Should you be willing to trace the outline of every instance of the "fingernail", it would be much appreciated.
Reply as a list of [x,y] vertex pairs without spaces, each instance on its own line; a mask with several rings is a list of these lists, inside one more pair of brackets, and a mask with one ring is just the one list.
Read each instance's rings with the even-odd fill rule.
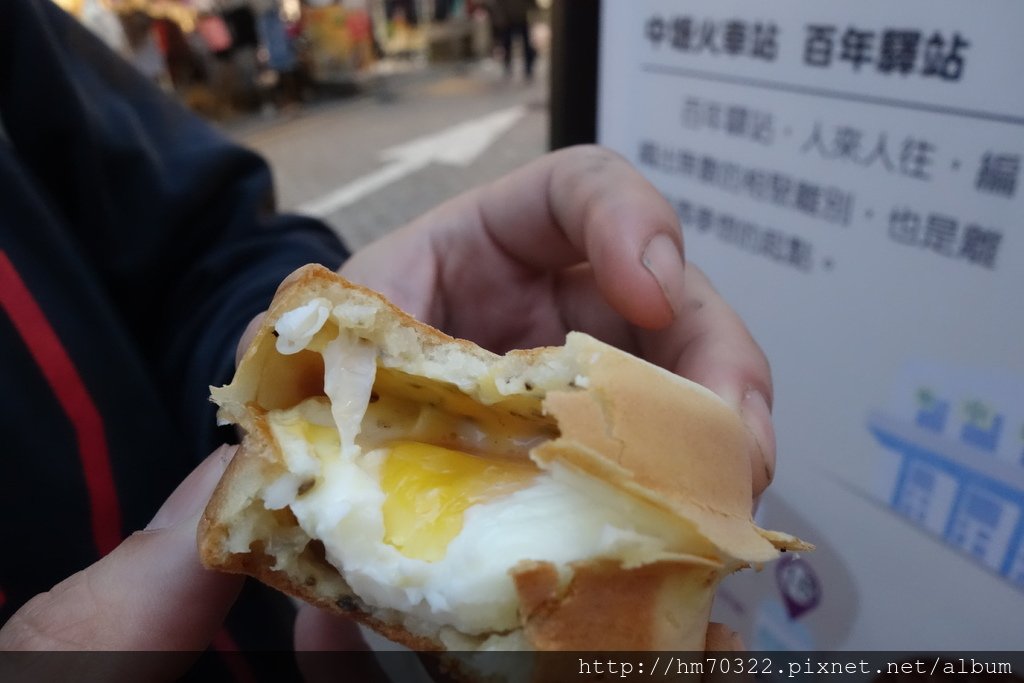
[[754,436],[761,454],[761,463],[755,463],[753,472],[755,491],[755,495],[770,483],[774,476],[776,460],[775,435],[771,412],[765,396],[758,390],[751,388],[744,394],[739,407],[741,417]]
[[662,291],[673,313],[677,316],[683,309],[684,303],[684,265],[681,253],[676,243],[666,233],[659,233],[652,238],[645,249],[642,256],[642,262],[645,268],[652,274]]
[[203,461],[175,490],[167,499],[147,526],[145,530],[154,530],[170,528],[195,516],[206,506],[215,488],[235,451],[235,446],[221,446]]

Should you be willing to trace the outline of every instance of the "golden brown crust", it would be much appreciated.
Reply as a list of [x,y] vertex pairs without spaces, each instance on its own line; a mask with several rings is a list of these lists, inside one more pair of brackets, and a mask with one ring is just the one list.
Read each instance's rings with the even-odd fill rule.
[[[274,326],[282,315],[315,298],[372,309],[371,321],[357,331],[394,348],[416,347],[411,357],[426,358],[441,352],[458,355],[461,375],[451,381],[483,404],[507,401],[510,395],[531,395],[558,425],[559,437],[533,449],[532,456],[543,468],[561,462],[670,512],[691,529],[693,556],[664,559],[628,569],[604,559],[572,566],[572,579],[563,590],[552,565],[526,562],[511,573],[520,598],[523,633],[535,649],[702,649],[714,586],[723,575],[743,565],[774,559],[778,548],[806,549],[810,546],[788,535],[758,529],[750,520],[751,476],[747,454],[754,445],[740,418],[710,391],[585,335],[571,334],[566,346],[513,352],[501,357],[418,322],[376,294],[316,265],[295,272],[279,290],[256,337],[244,354],[232,384],[211,390],[222,420],[238,424],[247,432],[244,441],[216,490],[199,526],[200,555],[207,566],[252,576],[300,599],[361,621],[391,639],[418,650],[444,650],[438,634],[413,634],[390,615],[365,606],[310,542],[301,556],[284,558],[273,546],[276,534],[296,533],[299,545],[309,540],[282,511],[267,511],[258,498],[261,487],[284,471],[283,458],[264,418],[265,410],[288,407],[323,390],[323,363],[318,353],[304,351],[286,357],[275,353]],[[378,361],[417,375],[401,363],[413,363],[391,348]],[[552,365],[567,366],[580,375],[543,379]]]
[[601,355],[588,369],[589,386],[587,392],[551,392],[543,404],[561,427],[562,437],[539,447],[535,453],[540,460],[569,462],[626,490],[665,507],[696,524],[699,532],[731,557],[748,563],[772,560],[778,552],[751,522],[751,470],[746,455],[756,447],[739,416],[708,390],[590,338],[579,340],[580,353]]
[[560,589],[557,570],[549,562],[529,563],[514,570],[513,577],[519,595],[526,636],[535,649],[562,651],[648,650],[695,651],[703,650],[714,587],[721,576],[721,568],[709,564],[664,561],[627,569],[610,560],[574,565],[572,579],[564,589]]

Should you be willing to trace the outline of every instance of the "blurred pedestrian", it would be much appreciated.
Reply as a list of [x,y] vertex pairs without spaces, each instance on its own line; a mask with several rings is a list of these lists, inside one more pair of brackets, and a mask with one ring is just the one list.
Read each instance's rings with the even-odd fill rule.
[[164,90],[169,92],[172,88],[172,83],[168,69],[165,56],[160,49],[155,29],[153,18],[143,10],[135,10],[123,16],[123,24],[129,50],[128,59],[133,66],[150,81],[160,86]]
[[81,22],[96,35],[101,38],[108,47],[122,57],[129,58],[131,54],[123,26],[117,14],[109,7],[98,0],[85,0],[81,7]]
[[298,64],[296,52],[281,15],[281,9],[278,0],[256,0],[253,4],[260,41],[266,52],[266,65],[276,76],[274,103],[278,109],[296,105],[301,99],[297,70]]
[[491,14],[496,33],[503,50],[504,69],[506,78],[511,78],[513,71],[513,41],[519,41],[523,55],[524,77],[528,82],[532,80],[534,62],[536,58],[536,50],[532,43],[530,32],[529,14],[535,7],[535,0],[491,0]]

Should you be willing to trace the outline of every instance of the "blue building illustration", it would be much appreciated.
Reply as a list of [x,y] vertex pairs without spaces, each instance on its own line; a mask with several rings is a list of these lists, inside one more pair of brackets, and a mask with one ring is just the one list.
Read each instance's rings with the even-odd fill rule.
[[1013,582],[1017,584],[1024,590],[1024,544],[1018,536],[1017,549],[1016,555],[1008,559],[1008,567],[1005,575]]
[[966,423],[952,437],[947,429],[951,403],[926,392],[918,396],[918,410],[913,422],[877,411],[869,416],[868,427],[877,441],[900,458],[895,482],[888,503],[895,511],[943,540],[1024,590],[1024,466],[995,456],[1002,438],[1006,438],[1005,415],[968,403]]

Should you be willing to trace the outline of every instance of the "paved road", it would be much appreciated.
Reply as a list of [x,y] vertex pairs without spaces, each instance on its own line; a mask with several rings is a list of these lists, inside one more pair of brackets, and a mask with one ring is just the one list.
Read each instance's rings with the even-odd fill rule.
[[505,82],[498,67],[487,61],[468,67],[442,69],[395,77],[372,88],[364,95],[306,109],[293,119],[235,129],[234,135],[269,158],[274,172],[279,205],[284,210],[294,210],[379,170],[388,163],[381,158],[381,151],[422,136],[434,134],[459,123],[519,105],[526,112],[470,165],[460,166],[433,162],[348,205],[326,214],[326,218],[352,248],[358,248],[465,189],[493,179],[545,152],[547,131],[546,85],[541,78],[529,85],[516,80]]

